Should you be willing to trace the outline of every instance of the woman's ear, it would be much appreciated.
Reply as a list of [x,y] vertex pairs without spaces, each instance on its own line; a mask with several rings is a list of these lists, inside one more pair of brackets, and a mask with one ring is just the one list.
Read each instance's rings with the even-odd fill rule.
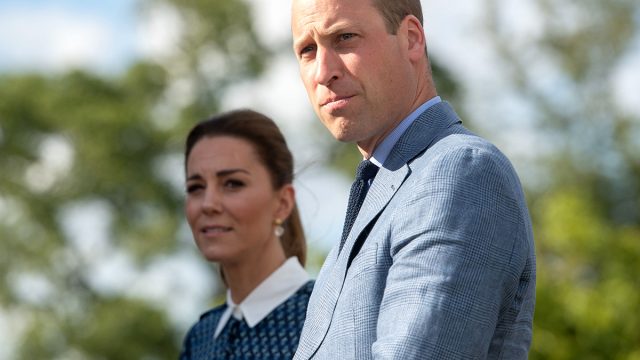
[[285,184],[278,192],[278,205],[276,209],[275,218],[277,219],[286,220],[292,212],[295,205],[295,190],[292,184]]

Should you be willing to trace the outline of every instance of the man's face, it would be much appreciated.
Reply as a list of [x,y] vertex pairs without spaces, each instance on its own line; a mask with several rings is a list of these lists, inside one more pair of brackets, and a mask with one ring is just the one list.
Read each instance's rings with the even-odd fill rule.
[[299,62],[300,74],[315,112],[337,140],[357,143],[361,148],[371,150],[408,114],[416,85],[411,64],[408,58],[406,36],[388,34],[384,20],[370,0],[293,0],[292,19],[293,46]]

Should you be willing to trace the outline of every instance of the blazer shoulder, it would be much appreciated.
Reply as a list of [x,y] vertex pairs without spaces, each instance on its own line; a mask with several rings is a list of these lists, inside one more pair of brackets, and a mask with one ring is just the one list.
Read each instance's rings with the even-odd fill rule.
[[493,144],[487,140],[477,135],[470,133],[453,133],[442,138],[410,162],[413,163],[419,163],[422,161],[436,162],[445,165],[455,166],[456,163],[472,161],[476,163],[490,162],[495,164],[504,170],[513,171],[511,163],[504,153]]
[[499,186],[510,197],[522,203],[524,196],[521,183],[516,171],[509,159],[494,145],[485,139],[473,134],[452,134],[442,138],[418,156],[408,163],[412,176],[415,185],[428,183],[433,184],[437,183],[443,186],[463,185],[467,187],[479,189],[483,186]]

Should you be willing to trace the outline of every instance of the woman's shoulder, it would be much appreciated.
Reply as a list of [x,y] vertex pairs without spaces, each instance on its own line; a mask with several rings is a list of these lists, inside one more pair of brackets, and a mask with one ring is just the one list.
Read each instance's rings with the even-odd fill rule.
[[183,351],[190,351],[213,338],[213,335],[219,321],[226,307],[226,303],[221,305],[217,306],[202,314],[197,322],[191,326],[184,340],[184,344]]
[[306,313],[306,308],[314,286],[315,282],[314,280],[309,280],[304,284],[282,304],[278,308],[285,308],[287,312],[294,312],[295,314],[295,309],[301,310],[304,313]]
[[315,284],[315,280],[312,279],[308,281],[298,289],[296,293],[294,293],[294,297],[296,295],[309,297],[311,294]]
[[205,312],[200,315],[200,321],[207,320],[213,320],[217,321],[222,315],[227,306],[225,302],[224,304],[219,305]]
[[199,319],[192,327],[191,331],[194,332],[209,331],[213,331],[218,323],[223,313],[227,306],[226,304],[222,304],[211,309],[200,315]]
[[284,342],[297,344],[298,340],[306,315],[308,302],[315,282],[312,279],[304,284],[293,294],[289,298],[274,309],[255,327],[256,332],[273,334],[279,338],[285,337],[290,340]]

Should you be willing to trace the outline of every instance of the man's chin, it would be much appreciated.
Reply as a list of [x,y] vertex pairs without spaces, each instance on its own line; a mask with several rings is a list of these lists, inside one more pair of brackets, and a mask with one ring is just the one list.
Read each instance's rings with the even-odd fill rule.
[[347,143],[354,142],[357,140],[354,136],[353,132],[351,128],[345,124],[346,120],[342,118],[337,118],[327,119],[323,119],[323,123],[325,126],[336,140]]
[[339,141],[345,143],[353,143],[357,141],[355,140],[353,135],[349,132],[344,130],[345,129],[332,129],[330,131],[334,138]]

